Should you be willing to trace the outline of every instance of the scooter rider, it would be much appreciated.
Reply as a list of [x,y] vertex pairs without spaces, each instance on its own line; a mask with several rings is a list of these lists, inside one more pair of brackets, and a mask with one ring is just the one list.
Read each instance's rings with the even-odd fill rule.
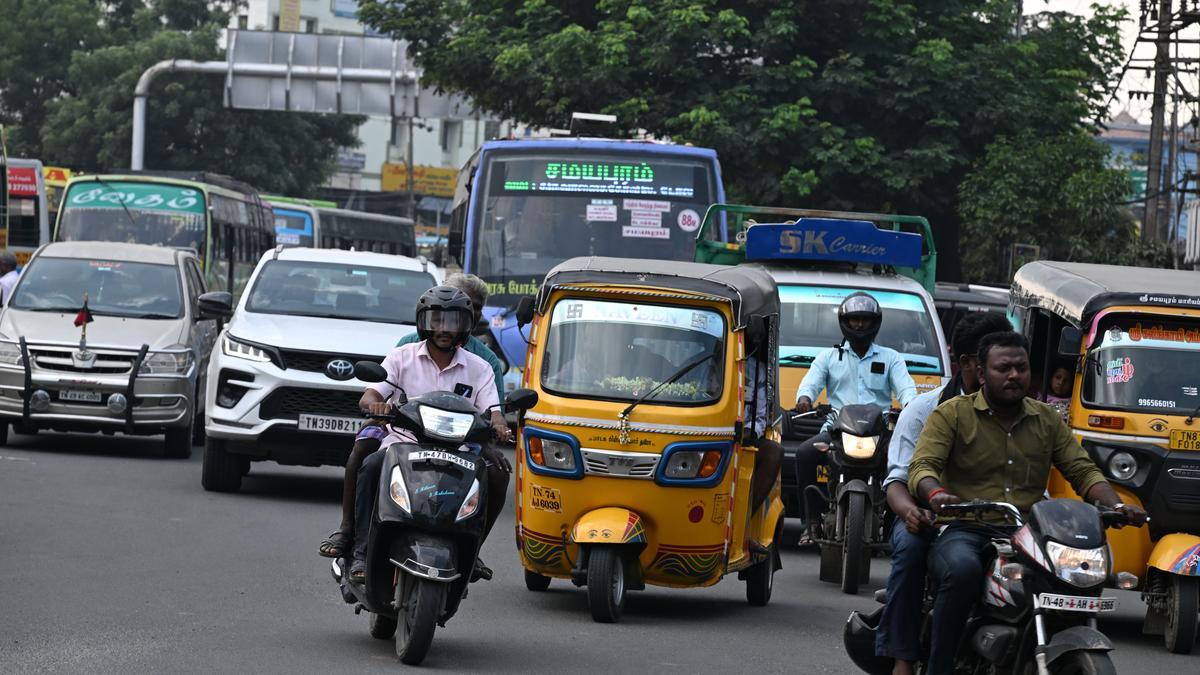
[[960,319],[955,326],[951,343],[952,356],[958,363],[958,373],[945,387],[920,394],[901,412],[890,442],[888,458],[888,473],[883,485],[889,506],[898,517],[891,532],[892,552],[886,602],[876,631],[875,652],[878,656],[894,658],[893,675],[909,675],[920,656],[919,632],[921,607],[924,595],[928,553],[935,534],[932,513],[914,500],[907,488],[908,467],[917,440],[930,413],[940,404],[961,394],[970,394],[978,389],[977,352],[980,339],[989,333],[1010,331],[1012,326],[1002,314],[989,312],[973,312]]
[[[830,405],[839,409],[848,404],[874,403],[884,410],[890,409],[894,395],[903,408],[917,395],[915,382],[908,372],[903,358],[895,350],[873,343],[882,325],[882,311],[877,299],[864,292],[856,292],[847,296],[838,307],[839,326],[844,339],[842,343],[817,355],[799,386],[795,411],[802,413],[810,411],[822,390],[826,391]],[[833,423],[830,418],[821,431],[798,447],[796,458],[797,479],[806,503],[806,517],[817,521],[828,505],[805,487],[816,484],[818,466],[827,462],[823,451],[831,441],[829,429]],[[810,532],[817,522],[807,522]]]
[[[433,391],[448,391],[467,397],[482,413],[499,402],[492,369],[485,360],[461,348],[473,329],[474,315],[471,299],[458,288],[439,286],[426,291],[418,301],[416,315],[417,330],[422,340],[395,348],[382,362],[388,380],[403,389],[407,395],[414,396]],[[355,535],[350,576],[352,580],[361,580],[365,573],[365,559],[372,511],[385,453],[377,451],[364,460],[358,472],[355,505]],[[490,445],[483,448],[484,470],[488,483],[484,539],[503,509],[511,466],[499,451]],[[390,399],[398,390],[386,381],[369,385],[360,401],[360,406],[374,414],[388,414],[391,410]],[[381,446],[414,440],[407,431],[391,427]],[[478,561],[476,574],[490,579],[491,571]]]

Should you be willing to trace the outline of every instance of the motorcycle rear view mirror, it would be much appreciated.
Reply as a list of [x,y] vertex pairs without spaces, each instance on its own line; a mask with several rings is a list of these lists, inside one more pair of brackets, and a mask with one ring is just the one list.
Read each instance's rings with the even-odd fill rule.
[[355,363],[354,370],[354,374],[356,378],[362,381],[376,383],[385,381],[387,376],[385,369],[379,364],[372,361],[363,360]]
[[505,403],[505,407],[509,410],[527,411],[537,405],[538,399],[538,395],[536,391],[525,388],[514,390],[506,396]]

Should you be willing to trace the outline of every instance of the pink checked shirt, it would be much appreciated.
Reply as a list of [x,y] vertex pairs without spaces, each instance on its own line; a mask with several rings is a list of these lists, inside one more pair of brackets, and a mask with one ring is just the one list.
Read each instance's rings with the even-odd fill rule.
[[[493,368],[485,360],[461,348],[456,349],[451,363],[444,369],[440,369],[428,353],[426,340],[403,345],[392,350],[381,364],[388,374],[387,379],[400,385],[411,398],[433,391],[446,391],[459,394],[471,401],[482,412],[486,412],[488,407],[499,403]],[[398,441],[412,441],[412,437],[405,430],[390,428],[390,434],[384,439],[383,446]],[[396,392],[395,388],[385,382],[369,384],[369,388],[374,390],[385,398],[389,398]]]

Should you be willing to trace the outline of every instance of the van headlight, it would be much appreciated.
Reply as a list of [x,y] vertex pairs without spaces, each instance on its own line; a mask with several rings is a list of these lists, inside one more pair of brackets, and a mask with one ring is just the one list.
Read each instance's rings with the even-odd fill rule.
[[154,351],[148,352],[139,369],[139,374],[146,375],[184,375],[191,369],[193,362],[192,352],[185,345],[174,345],[168,348],[173,351]]
[[236,340],[227,335],[222,338],[222,353],[227,356],[244,359],[257,362],[271,362],[271,355],[265,350],[256,346]]
[[869,459],[874,455],[876,448],[876,437],[873,436],[867,437],[858,436],[842,433],[843,449],[846,455],[852,458],[859,459]]
[[422,405],[418,408],[424,432],[452,441],[461,441],[465,439],[475,420],[475,415],[468,413],[456,413],[428,406]]
[[0,365],[19,366],[23,365],[21,350],[19,344],[4,342],[0,342]]
[[1070,547],[1048,540],[1045,545],[1047,555],[1052,570],[1058,578],[1072,585],[1083,588],[1091,587],[1104,582],[1108,575],[1108,561],[1105,547],[1090,549],[1082,549]]
[[411,514],[408,492],[401,468],[398,465],[393,467],[390,475],[389,486],[389,494],[394,503],[406,512]]

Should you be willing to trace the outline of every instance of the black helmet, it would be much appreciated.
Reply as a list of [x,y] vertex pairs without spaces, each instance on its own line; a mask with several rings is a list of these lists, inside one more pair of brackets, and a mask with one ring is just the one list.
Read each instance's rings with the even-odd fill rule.
[[416,306],[416,322],[418,337],[423,340],[427,340],[435,334],[435,329],[448,331],[455,334],[454,346],[460,346],[466,343],[474,326],[474,308],[469,296],[458,288],[443,285],[430,288],[419,299]]
[[[865,292],[856,292],[847,296],[839,306],[838,315],[839,326],[846,341],[857,351],[865,350],[874,340],[880,330],[882,319],[882,312],[879,304],[875,298]],[[853,330],[849,325],[850,318],[866,318],[871,321],[865,330]]]
[[878,624],[884,607],[880,607],[866,616],[858,611],[852,611],[844,627],[843,638],[846,653],[861,670],[872,675],[890,675],[893,669],[893,659],[876,655],[875,647]]

